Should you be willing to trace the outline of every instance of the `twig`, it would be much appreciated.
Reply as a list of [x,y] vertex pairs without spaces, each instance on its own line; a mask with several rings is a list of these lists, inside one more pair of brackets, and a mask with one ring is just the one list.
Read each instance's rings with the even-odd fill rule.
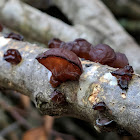
[[76,140],[72,135],[64,134],[53,130],[52,133],[54,135],[61,140],[65,139],[64,140],[66,139],[67,140]]
[[[0,7],[4,7],[2,8],[0,8],[0,14],[1,18],[0,21],[5,25],[10,28],[15,30],[21,32],[27,37],[34,39],[45,44],[47,44],[48,40],[52,39],[54,37],[58,37],[62,39],[67,41],[79,37],[83,37],[88,38],[87,33],[82,33],[82,31],[76,29],[66,24],[61,21],[42,12],[18,0],[10,0],[8,1],[4,1],[0,3]],[[11,21],[12,18],[12,21],[10,25],[9,22]],[[18,16],[18,20],[17,18]]]
[[27,130],[31,128],[31,127],[23,117],[19,115],[16,111],[7,105],[4,101],[0,100],[0,104],[2,107],[4,109],[9,112],[14,119],[18,121],[20,125],[22,125],[26,130],[27,128]]
[[16,131],[14,130],[17,129],[19,127],[19,123],[17,122],[15,122],[13,123],[1,131],[0,132],[0,136],[4,137],[9,133],[12,131]]
[[45,117],[44,115],[44,127],[47,134],[48,140],[50,139],[51,135],[52,128],[53,126],[54,118],[50,116],[46,115]]

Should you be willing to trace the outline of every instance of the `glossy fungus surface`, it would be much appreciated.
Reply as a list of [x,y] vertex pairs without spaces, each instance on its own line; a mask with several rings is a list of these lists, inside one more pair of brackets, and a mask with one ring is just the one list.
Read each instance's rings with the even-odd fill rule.
[[89,53],[90,57],[90,60],[94,62],[98,62],[104,65],[106,64],[107,65],[112,62],[116,59],[116,55],[113,49],[109,46],[105,44],[99,44],[97,45],[92,49],[91,50]]
[[54,91],[51,95],[51,101],[56,104],[60,104],[61,105],[66,104],[66,99],[65,94],[58,91]]
[[[86,58],[84,59],[89,60],[89,56],[90,58],[89,53],[90,51],[93,46],[91,45],[93,44],[91,44],[87,41],[84,39],[83,39],[80,38],[73,41],[76,42],[76,47],[77,45],[81,48],[79,48],[79,52],[78,56],[82,58]],[[74,49],[74,48],[73,47],[73,49]]]
[[134,72],[133,68],[131,68],[133,67],[128,65],[123,68],[121,68],[115,71],[111,72],[112,75],[116,77],[118,81],[118,85],[119,85],[121,89],[128,89],[128,85],[130,80],[132,79],[132,75]]
[[63,48],[71,51],[75,53],[78,57],[83,58],[87,60],[89,60],[89,52],[92,47],[92,46],[89,42],[84,39],[80,38],[77,39],[71,42],[66,42],[68,43],[65,42],[61,43],[60,48]]
[[52,86],[52,87],[56,87],[60,85],[62,83],[69,80],[78,80],[83,71],[81,63],[77,55],[70,51],[62,48],[53,48],[37,56],[36,58],[40,64],[41,63],[43,65],[52,72],[52,76],[51,77],[50,82]]
[[16,40],[23,41],[24,37],[22,35],[18,34],[11,32],[13,33],[10,33],[3,36],[6,38],[11,38]]
[[4,60],[5,60],[10,63],[16,65],[20,63],[22,59],[22,58],[18,50],[14,49],[8,49],[4,54]]
[[55,38],[51,40],[50,40],[48,44],[49,48],[63,48],[69,50],[73,52],[79,57],[83,59],[89,60],[94,62],[98,62],[104,65],[107,65],[116,68],[122,68],[127,65],[129,65],[128,59],[127,58],[125,54],[117,52],[116,54],[113,49],[109,46],[105,44],[99,44],[94,47],[93,45],[86,40],[81,38],[75,39],[74,41],[68,42],[64,42],[59,39]]
[[130,65],[129,64],[128,60],[125,54],[118,52],[116,54],[116,58],[113,62],[108,65],[111,66],[115,68],[122,68],[126,66],[126,65]]
[[96,103],[95,106],[94,104],[92,108],[95,110],[102,111],[106,110],[106,106],[104,102],[98,102],[100,103]]
[[2,24],[0,24],[0,32],[2,32],[3,28]]
[[48,42],[48,47],[51,48],[59,48],[62,42],[61,40],[57,38],[54,38]]

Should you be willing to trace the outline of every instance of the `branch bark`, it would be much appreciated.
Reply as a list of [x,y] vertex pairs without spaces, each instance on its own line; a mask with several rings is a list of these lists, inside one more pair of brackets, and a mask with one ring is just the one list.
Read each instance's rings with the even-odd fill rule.
[[[49,82],[50,76],[50,71],[40,64],[35,58],[38,54],[48,50],[34,45],[29,44],[31,43],[15,41],[10,39],[6,39],[0,36],[0,86],[11,89],[16,90],[24,94],[29,96],[34,102],[39,111],[43,114],[55,116],[70,116],[85,120],[89,122],[94,125],[96,124],[96,120],[100,114],[99,112],[92,109],[93,104],[101,101],[105,103],[110,111],[106,111],[104,115],[110,120],[113,120],[130,132],[134,137],[140,137],[140,106],[139,102],[140,98],[140,90],[139,86],[140,80],[140,76],[134,74],[132,79],[129,85],[129,89],[126,91],[123,90],[118,86],[116,78],[109,73],[116,69],[103,65],[102,65],[88,61],[81,61],[84,71],[80,78],[79,82],[77,81],[70,81],[63,83],[57,88],[52,88]],[[13,66],[9,63],[3,60],[3,55],[6,50],[11,48],[18,49],[22,56],[23,60],[19,65]],[[50,96],[52,92],[57,89],[66,95],[67,105],[59,105],[52,102]],[[123,98],[122,93],[126,95],[126,98]],[[91,64],[91,66],[87,67],[86,63],[87,64]]]
[[65,41],[74,40],[75,38],[82,37],[87,39],[89,38],[90,40],[90,34],[89,34],[85,32],[84,34],[84,27],[79,27],[81,26],[76,27],[73,27],[66,24],[62,22],[62,21],[48,15],[18,0],[13,0],[5,1],[7,0],[4,0],[0,1],[0,21],[5,25],[10,28],[22,33],[24,35],[27,37],[34,39],[45,44],[51,39],[55,37],[59,37],[61,39]]

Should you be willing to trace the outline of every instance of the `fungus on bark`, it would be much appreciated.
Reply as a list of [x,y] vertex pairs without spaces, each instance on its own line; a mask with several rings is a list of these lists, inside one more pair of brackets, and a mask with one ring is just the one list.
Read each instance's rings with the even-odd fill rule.
[[56,87],[60,85],[62,83],[69,80],[79,80],[80,76],[81,75],[83,70],[82,67],[81,63],[77,55],[70,51],[62,48],[53,48],[37,56],[36,58],[40,64],[41,63],[43,65],[52,72],[52,76],[51,77],[50,82],[52,86],[52,87]]
[[126,66],[126,65],[130,65],[129,64],[128,60],[125,54],[118,52],[116,54],[116,58],[113,62],[108,65],[111,66],[115,68],[122,68]]
[[95,110],[102,111],[106,110],[106,106],[104,102],[98,102],[100,103],[96,103],[95,106],[94,104],[92,108]]
[[93,45],[86,40],[81,38],[75,39],[74,41],[68,42],[64,42],[56,38],[50,40],[48,44],[49,48],[63,48],[71,51],[75,53],[78,57],[95,62],[98,62],[104,65],[107,65],[116,68],[122,68],[127,65],[129,65],[127,57],[122,53],[115,53],[113,49],[109,46],[105,44],[99,44],[94,47]]
[[61,41],[61,40],[57,38],[54,38],[48,42],[48,47],[51,48],[59,48],[61,44],[63,41]]
[[8,49],[4,54],[4,60],[5,60],[10,63],[16,65],[20,63],[22,59],[22,58],[18,50],[14,49]]
[[51,95],[51,101],[56,104],[59,105],[63,105],[67,103],[66,100],[65,94],[60,92],[56,90],[57,91],[54,91]]
[[16,40],[23,41],[24,37],[22,35],[11,32],[11,33],[4,35],[5,38],[11,38]]
[[68,42],[62,42],[62,41],[58,39],[54,39],[50,40],[49,44],[48,42],[49,48],[60,48],[58,47],[63,48],[69,50],[75,53],[78,57],[83,58],[87,60],[89,60],[89,52],[92,47],[92,46],[89,42],[84,39],[80,38],[76,39],[74,41]]
[[[74,41],[76,44],[76,46],[79,46],[79,51],[77,56],[79,56],[81,58],[86,58],[84,59],[89,60],[89,56],[90,58],[89,53],[92,48],[93,47],[91,43],[90,44],[87,40],[80,38],[77,39],[74,40]],[[75,47],[71,50],[73,50],[74,53],[76,47]]]
[[94,62],[98,62],[104,65],[107,64],[105,65],[110,65],[108,64],[112,62],[116,59],[116,55],[113,49],[109,46],[105,44],[99,44],[97,45],[92,49],[91,50],[89,53],[90,57],[90,60]]
[[128,89],[128,84],[131,79],[132,79],[132,75],[134,71],[132,67],[133,66],[126,65],[128,66],[126,66],[123,68],[121,68],[115,71],[111,72],[112,75],[116,77],[118,81],[118,85],[119,85],[121,89]]

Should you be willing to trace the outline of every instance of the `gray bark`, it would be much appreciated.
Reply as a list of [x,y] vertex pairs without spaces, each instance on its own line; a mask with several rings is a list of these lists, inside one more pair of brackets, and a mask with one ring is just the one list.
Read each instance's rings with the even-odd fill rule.
[[87,32],[88,33],[84,33],[85,30],[84,27],[80,26],[81,25],[74,27],[70,26],[62,22],[62,21],[52,17],[32,7],[17,0],[8,0],[10,1],[5,0],[1,0],[0,3],[0,21],[5,25],[10,28],[22,33],[24,35],[27,37],[29,37],[45,44],[51,39],[55,37],[59,37],[61,39],[65,41],[74,40],[75,38],[82,37],[87,39],[90,40],[90,35],[92,35]]
[[[88,61],[81,61],[84,71],[79,80],[80,81],[70,81],[63,83],[56,89],[65,94],[67,103],[66,105],[59,105],[52,102],[50,96],[55,89],[51,87],[49,82],[50,76],[50,71],[48,70],[35,59],[38,54],[47,50],[39,47],[34,44],[33,45],[29,43],[16,41],[10,39],[6,39],[0,36],[0,86],[11,89],[19,91],[23,94],[27,95],[32,99],[36,106],[39,111],[44,114],[56,116],[70,116],[85,120],[89,122],[94,125],[97,118],[99,112],[92,109],[93,104],[100,102],[100,101],[105,102],[109,111],[105,112],[106,117],[110,119],[108,120],[113,120],[130,132],[135,137],[140,137],[140,102],[139,104],[140,96],[140,90],[139,86],[140,80],[139,75],[134,74],[132,79],[129,85],[129,89],[127,91],[123,90],[118,86],[116,78],[109,73],[116,69],[109,67],[105,65],[102,65]],[[23,59],[21,63],[15,66],[12,65],[4,60],[3,59],[3,55],[6,50],[12,48],[18,49],[21,54]],[[86,67],[86,64],[91,64],[91,67]],[[122,93],[126,95],[125,99]]]

